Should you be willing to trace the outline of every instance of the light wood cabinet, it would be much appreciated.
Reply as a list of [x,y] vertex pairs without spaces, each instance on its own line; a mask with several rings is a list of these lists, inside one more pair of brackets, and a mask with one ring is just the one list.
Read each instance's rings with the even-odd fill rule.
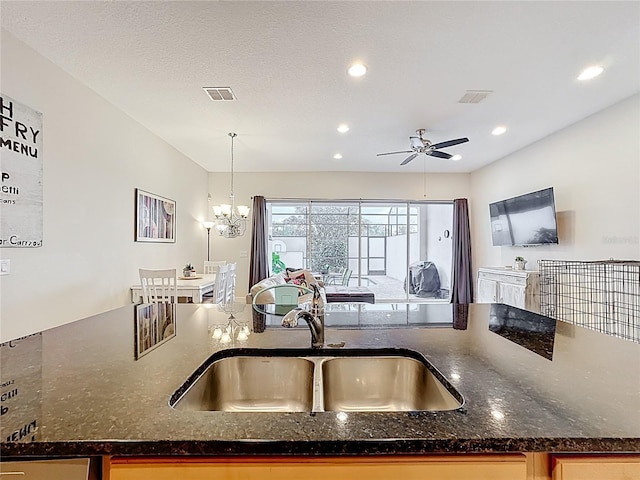
[[476,303],[501,303],[537,313],[540,313],[539,284],[539,273],[536,271],[525,271],[513,270],[497,267],[480,267],[478,273]]
[[552,480],[630,480],[640,479],[640,455],[554,455],[552,458]]
[[77,459],[45,460],[10,461],[0,462],[0,478],[4,479],[37,480],[87,480],[89,477],[89,465],[90,461],[87,457]]
[[371,480],[423,480],[427,478],[436,478],[440,480],[527,480],[527,466],[525,454],[506,454],[502,455],[443,455],[406,457],[357,457],[303,458],[297,457],[212,459],[173,458],[161,459],[114,458],[109,463],[109,480],[246,480],[299,480],[353,479],[364,478]]

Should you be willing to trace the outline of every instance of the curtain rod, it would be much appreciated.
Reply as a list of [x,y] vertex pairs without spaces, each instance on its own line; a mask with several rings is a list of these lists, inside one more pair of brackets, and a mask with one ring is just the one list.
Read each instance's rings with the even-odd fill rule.
[[348,202],[363,203],[431,203],[452,204],[454,200],[423,200],[389,199],[331,199],[309,198],[271,198],[265,197],[265,201],[274,202],[312,202],[324,203],[339,202],[344,203]]

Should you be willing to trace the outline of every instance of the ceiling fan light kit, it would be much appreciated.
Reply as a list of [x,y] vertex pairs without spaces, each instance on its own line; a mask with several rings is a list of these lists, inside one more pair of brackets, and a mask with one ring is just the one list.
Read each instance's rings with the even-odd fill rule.
[[376,156],[390,155],[402,153],[410,153],[411,155],[404,160],[400,165],[406,165],[418,156],[418,154],[423,153],[426,155],[444,159],[452,159],[453,155],[438,150],[470,141],[465,137],[432,144],[430,140],[423,138],[423,136],[426,131],[425,129],[419,129],[415,131],[419,136],[410,136],[409,138],[411,150],[403,151],[381,153]]

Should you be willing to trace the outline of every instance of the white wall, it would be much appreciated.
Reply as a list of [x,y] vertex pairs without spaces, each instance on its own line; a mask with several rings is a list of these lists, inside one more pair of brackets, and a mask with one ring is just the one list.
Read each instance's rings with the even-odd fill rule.
[[[407,239],[406,235],[387,236],[386,253],[387,262],[386,267],[386,276],[393,278],[400,281],[404,282],[407,276]],[[424,251],[424,242],[420,242],[420,236],[418,233],[410,234],[409,241],[409,257],[408,261],[409,265],[426,257],[423,256]],[[424,230],[421,230],[422,238],[424,238]]]
[[[234,191],[237,204],[252,205],[251,195],[261,195],[268,199],[305,199],[309,198],[328,199],[347,199],[424,200],[424,179],[422,175],[410,174],[326,172],[318,173],[234,173]],[[230,262],[237,262],[237,284],[236,294],[242,297],[248,290],[249,255],[251,231],[249,227],[247,233],[242,237],[234,239],[226,239],[214,235],[212,230],[211,254],[212,260],[226,260]],[[427,174],[427,200],[451,200],[468,196],[470,192],[469,174]],[[230,186],[229,174],[210,173],[209,190],[212,196],[212,205],[228,202]],[[236,165],[242,161],[243,151],[236,150]]]
[[[512,265],[515,257],[520,254],[528,261],[527,269],[537,269],[537,261],[541,259],[575,260],[640,259],[640,95],[636,95],[591,116],[536,143],[471,174],[471,188],[470,209],[474,266]],[[495,247],[491,246],[489,203],[547,187],[554,187],[559,233],[559,245],[534,247]]]
[[[34,249],[0,248],[0,255],[11,260],[11,274],[0,278],[0,339],[5,340],[65,323],[130,303],[129,286],[138,282],[137,268],[179,268],[189,261],[200,266],[206,257],[206,232],[200,224],[207,212],[208,173],[92,91],[2,29],[0,89],[2,93],[43,113],[43,190],[44,202],[43,247]],[[147,244],[134,242],[134,188],[141,188],[177,201],[177,242],[173,244]]]

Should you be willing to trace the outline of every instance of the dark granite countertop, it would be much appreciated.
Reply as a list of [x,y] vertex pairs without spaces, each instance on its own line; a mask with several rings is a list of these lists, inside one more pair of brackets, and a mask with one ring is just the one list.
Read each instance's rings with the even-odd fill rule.
[[139,306],[128,306],[0,345],[1,451],[2,457],[78,455],[103,455],[386,454],[565,451],[640,452],[640,345],[503,305],[469,305],[468,317],[452,315],[452,305],[360,305],[334,304],[327,313],[326,344],[344,344],[344,348],[408,348],[423,354],[465,399],[462,409],[440,412],[350,412],[346,419],[335,412],[299,413],[247,413],[180,411],[168,406],[170,397],[194,371],[223,348],[309,348],[310,338],[308,328],[286,329],[276,326],[277,319],[254,314],[250,305],[235,314],[239,325],[250,325],[253,331],[245,342],[234,339],[223,345],[218,337],[229,315],[214,305],[180,304],[157,322]]

